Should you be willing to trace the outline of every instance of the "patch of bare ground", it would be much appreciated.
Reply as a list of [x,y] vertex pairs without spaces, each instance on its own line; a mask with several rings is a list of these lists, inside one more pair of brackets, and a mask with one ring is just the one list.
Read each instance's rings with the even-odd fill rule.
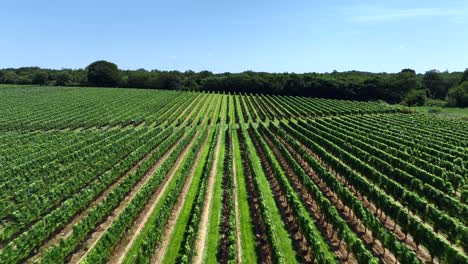
[[214,126],[217,121],[217,118],[215,118],[216,115],[217,117],[221,109],[222,103],[222,96],[219,96],[216,102],[216,105],[211,108],[215,110],[214,111],[210,111],[211,114],[210,119],[209,125],[212,126]]
[[[133,186],[131,190],[127,195],[120,203],[118,207],[95,229],[93,233],[89,235],[87,239],[83,244],[83,246],[72,255],[69,262],[72,263],[77,263],[81,262],[102,236],[106,230],[110,227],[114,220],[125,208],[149,179],[159,166],[165,161],[182,139],[182,136],[154,165],[149,169],[136,185]],[[184,151],[188,150],[186,148]]]
[[246,185],[248,194],[248,198],[249,206],[251,212],[252,220],[253,227],[256,240],[256,249],[259,263],[273,264],[272,252],[272,248],[269,242],[268,235],[263,217],[261,211],[260,198],[256,189],[253,177],[254,177],[253,172],[251,165],[248,160],[245,159],[245,155],[247,151],[244,137],[240,135],[239,140],[241,153],[243,153],[241,162],[243,168],[246,181]]
[[193,263],[198,264],[202,263],[204,250],[206,244],[208,224],[212,201],[214,184],[216,179],[217,170],[219,159],[219,154],[222,140],[222,136],[219,134],[217,141],[215,149],[215,153],[214,158],[208,179],[207,190],[202,211],[199,226],[197,237],[195,243],[195,251],[196,253],[193,258]]
[[190,150],[195,141],[198,134],[198,132],[191,140],[189,144],[185,147],[181,154],[170,170],[167,174],[163,184],[159,186],[153,194],[148,202],[135,220],[132,226],[126,233],[114,249],[113,253],[108,262],[109,263],[121,263],[124,261],[125,257],[135,241],[151,215],[155,208],[162,198],[174,176],[175,176],[183,161],[185,157]]
[[230,213],[233,208],[234,204],[230,202],[233,198],[233,192],[232,194],[233,185],[232,176],[230,172],[229,165],[231,155],[230,154],[231,145],[229,135],[226,135],[225,142],[225,156],[223,162],[223,170],[222,183],[222,203],[220,225],[220,238],[218,246],[217,259],[220,263],[228,263],[229,259],[229,232],[231,227],[230,224]]
[[[39,222],[42,221],[41,219],[48,215],[55,210],[62,206],[63,202],[77,194],[78,194],[83,190],[99,181],[99,179],[95,179],[89,181],[83,185],[77,190],[74,192],[70,192],[65,195],[61,197],[61,202],[53,203],[55,204],[40,214],[41,218],[35,219],[37,220],[32,221],[18,229],[12,236],[11,239],[12,240],[16,238],[28,230],[34,225]],[[124,159],[130,154],[128,152],[125,156],[120,159],[117,163],[122,161]],[[25,164],[30,162],[29,160],[28,162],[22,163],[21,167]],[[107,136],[99,141],[104,140],[108,138]],[[80,146],[79,148],[82,149],[87,147]],[[62,151],[68,148],[60,149],[60,153]],[[36,161],[41,158],[37,158]],[[55,236],[55,233],[51,234]]]
[[[190,112],[186,117],[182,123],[181,122],[180,126],[186,126],[190,118],[202,102],[202,100],[201,99],[197,97],[197,99],[190,103],[180,116],[184,116],[184,113],[188,111],[192,107],[190,106],[195,105]],[[201,111],[199,111],[196,115],[200,114]]]
[[[251,137],[256,149],[266,176],[267,176],[275,201],[280,210],[279,210],[285,226],[288,231],[293,242],[294,249],[296,250],[297,254],[300,259],[301,263],[314,263],[313,251],[311,246],[305,237],[302,229],[299,225],[295,216],[293,210],[286,197],[286,194],[282,188],[276,177],[271,165],[268,160],[264,151],[260,145],[256,137],[252,132]],[[253,130],[249,130],[250,133]]]
[[236,237],[237,247],[236,245],[237,251],[237,259],[238,263],[242,263],[242,248],[240,226],[240,220],[239,211],[238,200],[237,175],[237,170],[236,166],[237,162],[235,157],[234,146],[231,139],[230,149],[231,147],[232,159],[232,167],[233,173],[232,178],[234,203],[235,219]]
[[[168,248],[177,220],[185,202],[187,195],[192,183],[197,166],[193,166],[186,181],[176,202],[166,225],[164,226],[163,233],[161,237],[160,244],[156,247],[153,255],[151,259],[151,263],[162,263],[163,260]],[[199,164],[203,151],[205,145],[206,145],[209,136],[207,136],[198,153],[193,163],[194,164]],[[123,263],[119,261],[118,263]]]
[[243,97],[242,95],[238,95],[238,97],[237,97],[239,101],[240,109],[241,114],[242,112],[243,119],[245,123],[250,123],[251,121],[248,117],[247,113],[247,109],[246,109],[243,101]]
[[205,125],[209,128],[209,123],[212,118],[211,115],[211,111],[213,107],[213,101],[215,101],[215,97],[211,97],[207,99],[206,99],[202,106],[201,105],[199,109],[194,109],[193,112],[195,112],[195,116],[192,121],[191,125],[196,126],[200,126]]
[[161,120],[157,119],[155,123],[151,124],[154,125],[158,125],[169,126],[167,125],[168,124],[164,125],[168,120],[171,115],[176,112],[184,106],[183,104],[174,104],[174,105],[168,108],[162,113],[158,116],[165,116],[167,117]]
[[[396,259],[392,253],[382,246],[381,242],[375,238],[372,234],[356,216],[337,196],[334,192],[330,190],[317,174],[312,169],[292,147],[288,145],[285,141],[278,137],[278,138],[304,170],[307,174],[319,188],[325,196],[330,201],[350,227],[363,241],[372,252],[376,256],[384,263],[396,263]],[[291,176],[290,178],[296,189],[300,192],[302,197],[309,195],[303,185],[294,174],[293,170],[288,166],[286,161],[277,148],[273,146],[271,141],[267,138],[268,144],[272,147],[275,154],[279,159],[281,164],[285,164],[284,166],[288,168],[288,172],[287,174]],[[338,255],[342,256],[344,252],[349,251],[349,249],[341,249]],[[333,226],[326,224],[325,229],[333,228]],[[351,261],[347,259],[343,259],[347,262]],[[357,263],[357,260],[353,260],[354,263]],[[330,230],[325,232],[329,234]],[[334,247],[337,246],[333,242]]]
[[[85,217],[88,215],[90,210],[95,207],[103,201],[129,174],[136,172],[141,163],[153,154],[157,150],[158,150],[160,145],[159,144],[149,152],[141,159],[134,164],[131,169],[124,173],[116,180],[104,191],[96,197],[94,201],[92,201],[88,207],[70,220],[65,227],[60,230],[57,230],[36,252],[31,258],[26,261],[26,263],[33,263],[40,259],[45,252],[52,246],[59,243],[63,239],[68,238],[73,232],[73,226],[81,221]],[[168,152],[172,150],[176,145],[175,143]]]
[[315,158],[318,162],[332,174],[345,186],[349,189],[354,196],[360,200],[363,204],[389,231],[393,232],[400,242],[405,243],[409,248],[415,252],[419,260],[425,263],[439,263],[438,259],[432,259],[429,251],[422,246],[417,244],[414,240],[412,236],[404,233],[402,229],[393,219],[386,215],[383,211],[379,209],[370,201],[352,186],[343,176],[338,173],[330,166],[323,161],[318,155],[308,148],[305,145],[301,144],[302,148],[310,155]]

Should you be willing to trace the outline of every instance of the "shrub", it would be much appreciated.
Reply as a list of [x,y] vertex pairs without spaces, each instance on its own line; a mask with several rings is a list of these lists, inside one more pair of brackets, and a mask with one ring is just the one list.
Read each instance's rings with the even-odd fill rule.
[[468,81],[465,81],[459,85],[449,90],[449,95],[448,106],[455,107],[468,107]]
[[423,106],[425,103],[427,98],[426,94],[426,90],[411,90],[406,96],[403,101],[402,103],[405,105],[410,106]]

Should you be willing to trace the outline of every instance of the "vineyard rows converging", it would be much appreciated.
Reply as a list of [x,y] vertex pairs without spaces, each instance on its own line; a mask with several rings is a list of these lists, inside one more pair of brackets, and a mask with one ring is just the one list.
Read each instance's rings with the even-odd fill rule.
[[418,113],[377,102],[365,102],[273,95],[106,88],[69,88],[5,86],[0,89],[0,263],[333,263],[468,263],[468,122]]

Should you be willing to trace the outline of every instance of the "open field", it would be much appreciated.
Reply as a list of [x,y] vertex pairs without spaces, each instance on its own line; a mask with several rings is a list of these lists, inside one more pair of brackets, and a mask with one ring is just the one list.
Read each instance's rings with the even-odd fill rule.
[[209,93],[111,88],[76,88],[0,86],[0,263],[298,263],[468,263],[468,122],[419,112],[409,113],[377,103],[269,95]]
[[439,107],[435,107],[423,106],[421,107],[413,107],[411,108],[415,110],[422,113],[426,113],[438,115],[445,117],[456,118],[466,120],[468,121],[468,108],[455,108]]

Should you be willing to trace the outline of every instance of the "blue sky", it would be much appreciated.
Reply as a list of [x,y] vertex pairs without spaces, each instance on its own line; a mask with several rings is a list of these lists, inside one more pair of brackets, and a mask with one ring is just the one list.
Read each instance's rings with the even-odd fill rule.
[[0,11],[0,67],[38,66],[52,68],[81,68],[98,59],[104,59],[114,62],[124,69],[135,69],[139,68],[169,70],[210,70],[216,72],[238,72],[246,70],[278,72],[323,72],[353,70],[377,72],[395,72],[408,67],[420,72],[432,69],[461,71],[468,67],[468,1],[399,0],[387,1],[346,0],[314,1],[239,0],[235,1],[213,0],[122,1],[116,0],[60,0],[16,0],[3,2]]

